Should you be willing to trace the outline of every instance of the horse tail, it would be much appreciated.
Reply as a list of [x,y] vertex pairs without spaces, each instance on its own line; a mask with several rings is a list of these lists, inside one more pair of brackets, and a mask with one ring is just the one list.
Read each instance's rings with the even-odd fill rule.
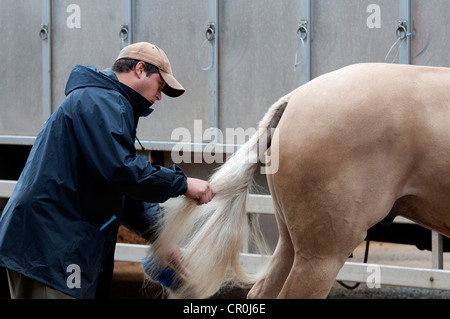
[[[194,201],[183,196],[169,201],[163,207],[163,222],[158,238],[152,245],[153,257],[160,261],[168,254],[175,244],[183,248],[185,258],[181,265],[184,273],[182,284],[168,289],[169,297],[174,298],[206,298],[213,295],[226,283],[250,285],[260,278],[260,275],[246,271],[242,266],[239,259],[239,254],[252,233],[246,210],[246,202],[247,194],[255,172],[259,164],[258,159],[260,154],[264,154],[270,146],[272,138],[272,133],[276,127],[287,105],[290,95],[288,94],[272,105],[260,122],[258,131],[228,160],[211,176],[210,182],[216,190],[216,195],[210,203],[200,206]],[[260,241],[261,237],[255,240]]]

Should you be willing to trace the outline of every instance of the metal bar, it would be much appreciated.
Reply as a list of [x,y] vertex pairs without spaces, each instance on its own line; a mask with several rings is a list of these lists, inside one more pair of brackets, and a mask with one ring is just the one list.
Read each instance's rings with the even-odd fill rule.
[[150,252],[150,246],[148,245],[125,244],[122,243],[117,243],[116,246],[114,258],[116,261],[137,262],[142,262],[143,259],[149,256]]
[[312,76],[311,74],[312,70],[311,65],[311,52],[312,30],[313,25],[311,19],[312,19],[311,8],[311,0],[301,0],[300,5],[301,3],[301,23],[305,23],[306,28],[307,32],[307,35],[304,41],[305,48],[301,57],[301,61],[300,65],[301,69],[301,85],[305,84],[310,81]]
[[399,49],[399,64],[412,64],[412,38],[411,34],[413,31],[412,8],[411,0],[400,0],[400,18],[399,23],[403,24],[406,28],[406,36],[405,43],[403,43]]
[[133,43],[133,34],[134,0],[122,0],[123,23],[121,27],[120,33],[121,43],[121,48],[122,48]]
[[[219,129],[219,29],[219,0],[209,0],[209,23],[213,23],[215,27],[215,36],[212,42],[214,49],[214,55],[213,59],[214,63],[209,71],[209,102],[210,106],[209,123],[210,127],[214,129]],[[212,140],[216,141],[218,137],[217,131],[212,132]]]
[[0,180],[0,198],[10,198],[15,187],[17,183],[16,181],[4,180]]
[[40,33],[40,36],[42,40],[42,95],[42,117],[44,124],[50,116],[52,111],[51,103],[52,91],[51,79],[52,58],[52,31],[51,33],[52,25],[52,0],[42,0],[42,21]]
[[[152,151],[172,151],[181,150],[184,152],[203,152],[207,146],[211,146],[211,143],[194,143],[176,142],[154,141],[141,141],[141,143],[145,149]],[[215,148],[214,151],[218,154],[231,154],[237,151],[242,145],[232,144],[223,144],[212,142]],[[140,145],[136,142],[136,148],[140,150]]]
[[443,269],[443,235],[435,231],[432,231],[432,268],[435,269]]
[[[155,141],[140,141],[144,148],[150,151],[172,151],[176,147],[180,148],[184,151],[196,152],[200,151],[201,152],[208,146],[211,144],[207,143],[185,143],[177,142]],[[0,145],[27,145],[32,146],[36,140],[36,136],[24,136],[4,135],[0,135]],[[214,144],[215,150],[218,154],[231,154],[237,151],[242,145],[238,144]],[[138,142],[135,143],[136,149],[140,149],[141,147]]]
[[429,269],[398,266],[393,266],[373,264],[369,264],[346,262],[345,264],[338,274],[337,280],[367,283],[373,276],[376,271],[379,274],[378,279],[381,286],[385,285],[396,286],[431,289],[450,290],[450,286],[448,284],[450,275],[450,271]]
[[4,135],[0,135],[0,144],[11,145],[33,145],[36,138],[35,136],[22,136]]
[[248,213],[270,214],[274,214],[275,212],[271,196],[269,195],[260,195],[248,194],[247,199],[247,206],[246,208]]

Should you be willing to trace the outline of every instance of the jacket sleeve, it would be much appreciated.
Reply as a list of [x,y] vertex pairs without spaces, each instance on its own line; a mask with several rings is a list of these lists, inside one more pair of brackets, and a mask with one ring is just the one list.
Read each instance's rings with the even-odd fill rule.
[[135,126],[132,107],[124,97],[114,91],[95,88],[85,88],[71,93],[71,112],[74,134],[89,171],[95,178],[108,184],[118,191],[134,198],[150,202],[163,202],[170,198],[184,194],[187,189],[186,175],[178,166],[174,165],[169,168],[153,165],[142,156],[136,156],[135,144]]

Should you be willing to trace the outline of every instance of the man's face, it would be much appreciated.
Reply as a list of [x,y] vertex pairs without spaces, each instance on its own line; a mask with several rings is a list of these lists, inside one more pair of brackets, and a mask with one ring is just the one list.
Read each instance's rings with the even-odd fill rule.
[[146,99],[153,104],[157,101],[161,100],[162,96],[161,90],[163,89],[166,84],[162,78],[159,73],[154,73],[149,76],[144,72],[138,81],[136,91],[140,93]]
[[133,83],[131,84],[132,88],[142,95],[146,99],[153,104],[157,101],[161,100],[162,96],[161,90],[163,89],[166,84],[165,82],[159,73],[154,73],[149,76],[148,77],[145,71],[145,63],[141,61],[136,65],[136,69],[134,71],[135,77]]

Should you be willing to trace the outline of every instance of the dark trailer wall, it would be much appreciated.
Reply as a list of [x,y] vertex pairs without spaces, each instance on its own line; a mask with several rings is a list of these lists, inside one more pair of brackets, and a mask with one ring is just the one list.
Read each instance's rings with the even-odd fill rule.
[[[24,164],[31,145],[46,120],[63,99],[66,80],[75,64],[93,65],[100,69],[110,67],[122,47],[126,44],[143,41],[153,42],[163,48],[170,58],[175,75],[188,91],[178,99],[165,98],[156,104],[154,113],[150,117],[140,121],[138,135],[150,157],[168,166],[172,163],[171,151],[182,138],[186,151],[196,151],[181,166],[192,176],[207,178],[219,163],[205,163],[200,151],[209,145],[208,128],[213,127],[224,133],[230,128],[246,130],[255,127],[270,105],[289,91],[317,76],[350,64],[362,62],[383,62],[390,48],[396,43],[388,58],[389,63],[396,57],[395,62],[437,66],[450,66],[448,34],[450,30],[447,14],[450,9],[450,1],[444,0],[245,0],[57,0],[1,0],[0,5],[0,19],[4,45],[0,53],[2,79],[0,87],[0,188],[3,180],[16,180]],[[431,234],[418,226],[405,224],[400,227],[377,227],[371,231],[372,238],[381,241],[407,242],[428,250]],[[275,219],[268,214],[261,217],[268,239],[274,246],[277,238]],[[263,176],[257,176],[257,181],[263,186],[261,193],[268,193]],[[224,139],[217,142],[233,146],[237,141]],[[190,136],[173,134],[181,129]],[[414,237],[421,238],[418,244]]]

